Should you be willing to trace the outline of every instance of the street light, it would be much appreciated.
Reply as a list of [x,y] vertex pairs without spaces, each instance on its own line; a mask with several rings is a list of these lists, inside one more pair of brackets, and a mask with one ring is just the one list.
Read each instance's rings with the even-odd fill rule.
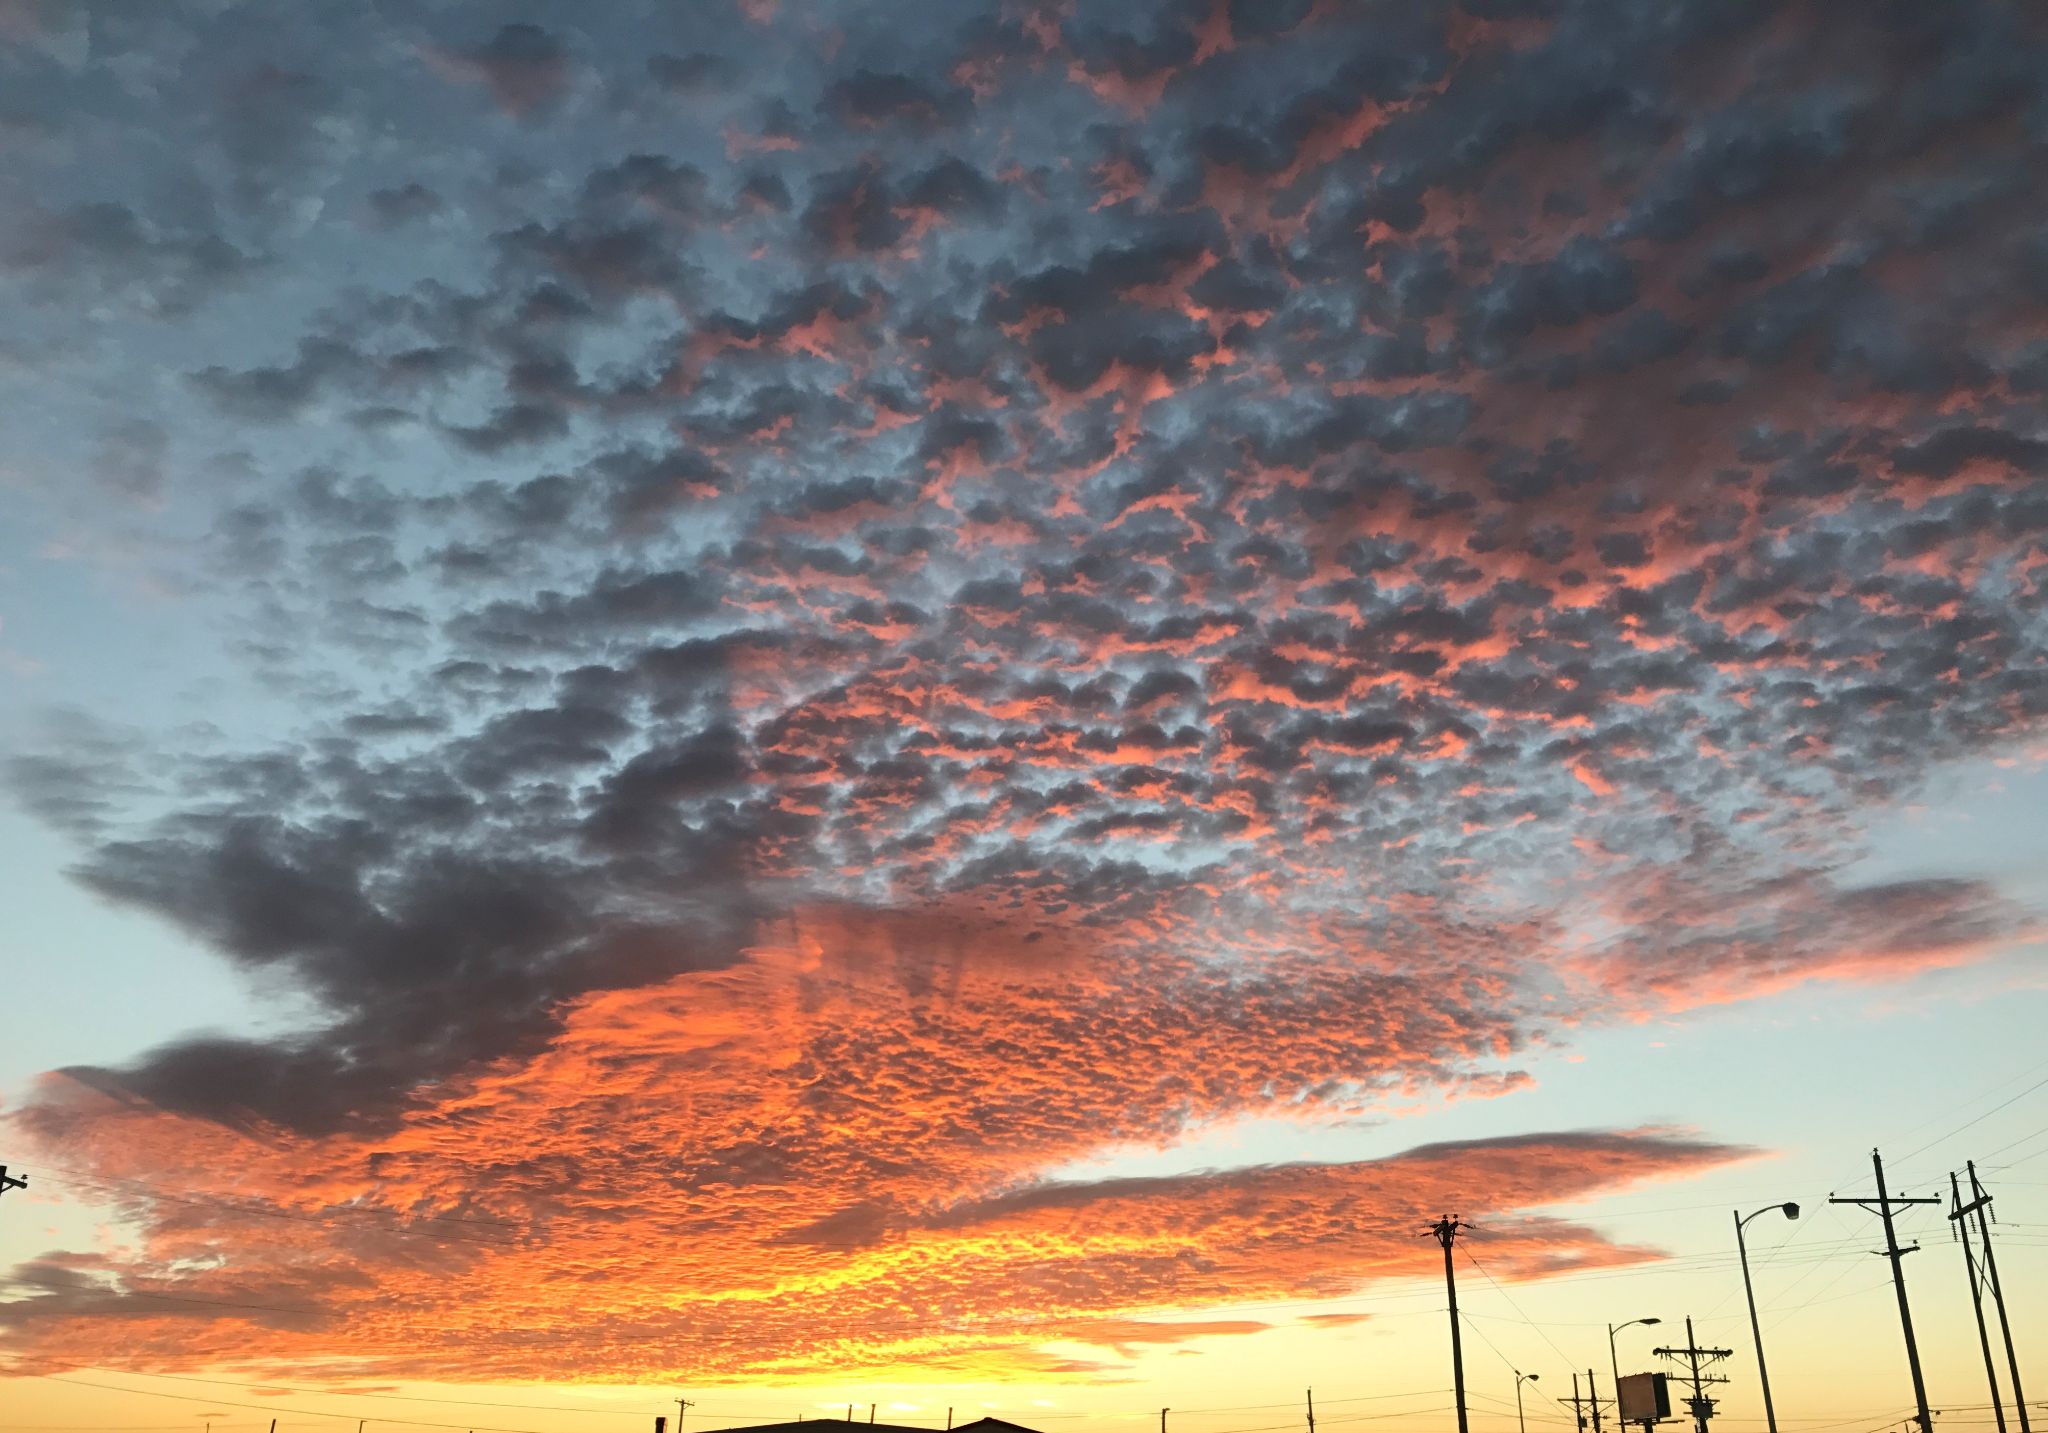
[[1777,1433],[1774,1413],[1761,1341],[1760,1329],[1747,1260],[1743,1230],[1748,1221],[1776,1209],[1789,1220],[1797,1220],[1801,1209],[1795,1201],[1777,1205],[1767,1206],[1746,1216],[1734,1211],[1738,1246],[1753,1336],[1757,1354],[1760,1380],[1766,1412],[1768,1433]]
[[1633,1320],[1617,1325],[1608,1325],[1611,1364],[1614,1380],[1614,1394],[1616,1401],[1616,1418],[1620,1421],[1618,1357],[1615,1348],[1615,1335],[1619,1330],[1638,1325],[1647,1326],[1661,1324],[1661,1319],[1657,1317],[1646,1317]]
[[1535,1373],[1524,1374],[1517,1372],[1515,1387],[1518,1421],[1518,1426],[1522,1433],[1526,1433],[1526,1425],[1523,1411],[1522,1390],[1522,1383],[1539,1380],[1540,1375]]

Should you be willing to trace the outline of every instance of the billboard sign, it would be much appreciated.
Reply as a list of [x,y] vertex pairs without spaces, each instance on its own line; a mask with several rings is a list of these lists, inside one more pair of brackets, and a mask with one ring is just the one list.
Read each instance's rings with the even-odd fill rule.
[[1630,1375],[1620,1378],[1616,1384],[1619,1415],[1622,1422],[1645,1424],[1664,1420],[1672,1416],[1667,1374],[1659,1372]]

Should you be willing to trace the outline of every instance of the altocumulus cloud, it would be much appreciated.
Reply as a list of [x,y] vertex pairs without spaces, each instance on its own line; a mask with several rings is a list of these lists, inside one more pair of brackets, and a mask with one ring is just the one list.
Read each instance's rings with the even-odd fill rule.
[[[1670,1130],[1553,1132],[1372,1162],[1057,1184],[1050,1171],[1226,1119],[1369,1111],[1396,1091],[1497,1093],[1565,990],[1589,1019],[1676,1011],[1981,958],[2028,927],[1991,887],[1963,880],[1853,885],[1841,873],[1869,804],[1912,790],[1934,762],[2005,749],[2048,715],[2041,17],[1995,3],[621,7],[514,21],[408,6],[244,24],[240,6],[92,13],[83,54],[22,20],[20,152],[35,197],[3,221],[4,280],[35,341],[63,339],[15,371],[26,396],[136,391],[89,419],[106,490],[129,500],[63,511],[237,633],[234,654],[298,715],[261,735],[107,729],[25,755],[12,770],[29,807],[80,843],[78,879],[302,994],[323,1014],[296,1035],[198,1038],[49,1076],[11,1117],[29,1139],[84,1150],[139,1235],[131,1253],[38,1260],[2,1319],[35,1364],[229,1354],[385,1375],[653,1377],[846,1367],[1090,1376],[1109,1351],[1261,1323],[1158,1322],[1143,1309],[1339,1294],[1400,1268],[1416,1222],[1452,1187],[1525,1274],[1649,1257],[1540,1208],[1747,1153]],[[181,1204],[147,1191],[173,1167],[219,1171],[222,1199]],[[170,382],[120,386],[132,353],[179,352]]]

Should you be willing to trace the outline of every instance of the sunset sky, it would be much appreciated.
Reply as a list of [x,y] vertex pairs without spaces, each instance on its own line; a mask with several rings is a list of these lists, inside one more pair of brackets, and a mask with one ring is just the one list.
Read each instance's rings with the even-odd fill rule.
[[[1896,1192],[1935,1195],[1972,1158],[1996,1198],[1998,1253],[2030,1395],[2048,1379],[2048,9],[1990,0],[1100,0],[670,0],[591,4],[0,0],[0,1161],[30,1184],[0,1196],[0,1429],[249,1433],[415,1427],[637,1433],[690,1398],[685,1431],[835,1412],[939,1427],[988,1412],[1056,1431],[1293,1433],[1313,1385],[1322,1433],[1453,1427],[1439,1215],[1475,1225],[1456,1255],[1474,1433],[1511,1433],[1518,1370],[1532,1428],[1565,1433],[1573,1370],[1608,1380],[1607,1324],[1626,1373],[1686,1335],[1730,1349],[1721,1430],[1765,1428],[1729,1213],[1798,1200],[1748,1228],[1783,1433],[1881,1433],[1913,1408],[1879,1224],[1828,1196],[1868,1194],[1878,1145]],[[1941,1209],[1916,1207],[1900,1233],[1938,1429],[1992,1424],[1962,1260]]]

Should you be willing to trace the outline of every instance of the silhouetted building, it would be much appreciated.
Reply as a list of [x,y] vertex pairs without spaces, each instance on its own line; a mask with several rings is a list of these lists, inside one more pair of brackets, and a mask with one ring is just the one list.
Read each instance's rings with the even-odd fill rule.
[[[861,1429],[873,1433],[941,1433],[931,1425],[906,1425],[827,1416],[764,1424],[735,1426],[712,1431],[712,1433],[858,1433]],[[952,1433],[1040,1433],[1036,1430],[1004,1419],[984,1416],[971,1421],[954,1423]]]

